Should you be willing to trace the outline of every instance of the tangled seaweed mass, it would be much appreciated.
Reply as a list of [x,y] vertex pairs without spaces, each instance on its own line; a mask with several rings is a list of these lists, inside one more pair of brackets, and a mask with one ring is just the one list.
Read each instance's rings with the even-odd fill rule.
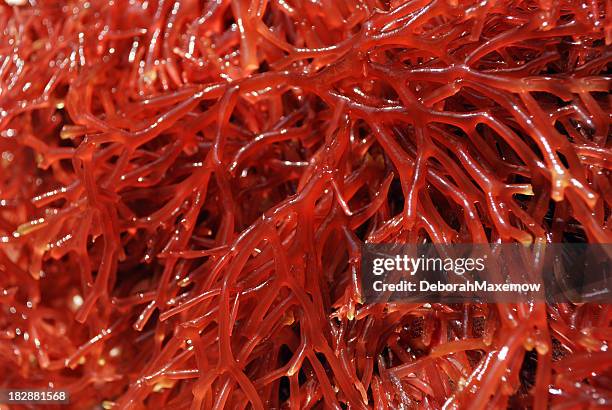
[[364,304],[360,283],[360,247],[363,242],[520,243],[570,242],[611,243],[611,122],[612,2],[600,0],[409,0],[143,0],[78,1],[4,0],[0,6],[0,380],[1,387],[67,389],[71,405],[48,408],[100,409],[429,408],[610,408],[612,404],[612,311],[607,304]]

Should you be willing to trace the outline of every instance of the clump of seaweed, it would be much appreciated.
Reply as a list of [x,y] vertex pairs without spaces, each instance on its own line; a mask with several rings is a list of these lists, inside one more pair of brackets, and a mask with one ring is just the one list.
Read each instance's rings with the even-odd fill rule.
[[612,406],[611,309],[606,304],[366,305],[360,289],[360,245],[365,242],[453,243],[470,242],[611,242],[610,75],[612,28],[610,1],[319,0],[104,1],[26,2],[11,0],[0,4],[0,364],[2,386],[68,389],[74,408],[339,408],[464,407],[602,408]]

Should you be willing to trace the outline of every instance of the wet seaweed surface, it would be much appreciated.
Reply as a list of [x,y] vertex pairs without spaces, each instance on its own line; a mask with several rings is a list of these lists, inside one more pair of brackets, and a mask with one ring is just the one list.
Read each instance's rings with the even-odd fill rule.
[[454,408],[610,408],[612,404],[612,312],[606,304],[364,304],[360,282],[361,243],[612,242],[610,219],[612,196],[611,114],[612,8],[610,1],[332,0],[78,1],[3,0],[0,9],[0,387],[67,389],[71,396],[71,408],[83,409]]

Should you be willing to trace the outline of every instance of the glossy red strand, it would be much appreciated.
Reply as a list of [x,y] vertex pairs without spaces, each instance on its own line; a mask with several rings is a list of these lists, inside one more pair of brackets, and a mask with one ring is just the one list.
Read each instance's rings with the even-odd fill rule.
[[360,247],[363,242],[612,242],[611,118],[612,4],[603,0],[460,1],[454,0],[158,0],[82,0],[69,2],[4,0],[0,5],[0,387],[68,389],[74,409],[405,408],[608,408],[612,406],[612,310],[606,304],[365,305],[360,286]]

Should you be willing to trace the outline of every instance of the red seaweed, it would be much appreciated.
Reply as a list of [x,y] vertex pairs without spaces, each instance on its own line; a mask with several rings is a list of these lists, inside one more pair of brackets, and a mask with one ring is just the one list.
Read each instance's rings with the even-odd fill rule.
[[203,0],[85,0],[62,2],[5,0],[0,5],[0,367],[0,387],[64,389],[70,392],[70,408],[85,409],[443,408],[608,408],[612,406],[612,312],[608,304],[365,304],[361,288],[360,251],[361,243],[611,242],[612,167],[611,124],[612,3],[601,0],[460,1],[454,0]]

